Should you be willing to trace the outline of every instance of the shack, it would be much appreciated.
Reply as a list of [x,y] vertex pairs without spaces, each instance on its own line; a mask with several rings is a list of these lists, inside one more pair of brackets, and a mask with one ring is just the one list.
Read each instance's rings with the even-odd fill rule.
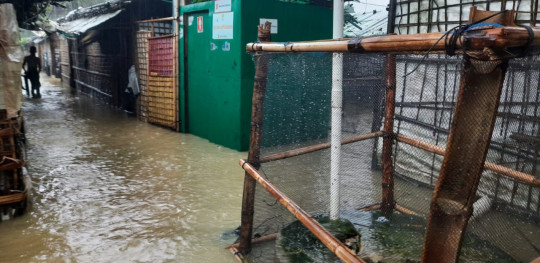
[[38,56],[41,60],[43,72],[49,76],[53,76],[60,79],[60,62],[59,35],[55,33],[48,33],[44,36],[36,39],[31,43],[37,47]]
[[332,37],[332,12],[329,1],[291,1],[269,0],[255,1],[219,0],[180,6],[179,58],[180,74],[179,110],[181,131],[205,138],[214,143],[238,150],[247,150],[249,143],[251,101],[254,73],[254,65],[251,56],[245,52],[245,45],[257,38],[257,25],[268,21],[272,22],[272,39],[276,41],[300,41],[310,39],[327,39]]
[[136,61],[136,21],[157,17],[171,16],[171,4],[163,1],[151,0],[140,0],[128,1],[118,0],[76,10],[59,20],[60,43],[61,73],[63,82],[67,85],[74,88],[81,93],[103,101],[115,107],[122,108],[131,113],[136,113],[136,95],[133,91],[128,89],[128,72],[130,68]]

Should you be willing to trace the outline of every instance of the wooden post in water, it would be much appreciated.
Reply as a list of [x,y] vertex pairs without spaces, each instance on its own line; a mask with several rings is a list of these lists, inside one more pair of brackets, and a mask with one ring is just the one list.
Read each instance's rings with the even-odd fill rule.
[[422,256],[422,262],[457,262],[466,227],[471,216],[478,186],[483,169],[495,121],[507,65],[507,61],[481,61],[465,56],[455,113],[440,174],[433,196]]
[[[258,52],[256,55],[256,68],[252,104],[251,130],[250,137],[250,145],[247,162],[258,169],[260,164],[260,150],[262,134],[264,101],[268,74],[268,55]],[[242,204],[240,242],[237,250],[244,255],[251,251],[251,242],[253,226],[254,207],[256,180],[246,172],[245,177]],[[266,22],[264,26],[260,25],[258,29],[258,40],[262,42],[266,42],[271,40],[270,30],[271,22]]]
[[381,210],[385,212],[392,212],[395,206],[394,195],[394,180],[393,173],[394,173],[392,156],[393,136],[395,105],[396,75],[396,66],[395,55],[391,54],[387,54],[386,67],[387,72],[386,79],[386,87],[385,114],[383,130],[385,134],[383,138],[382,159],[382,195]]

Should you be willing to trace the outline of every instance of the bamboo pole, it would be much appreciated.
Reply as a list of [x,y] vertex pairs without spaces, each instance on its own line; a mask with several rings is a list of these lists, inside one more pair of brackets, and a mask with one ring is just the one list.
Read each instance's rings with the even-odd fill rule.
[[[273,161],[280,160],[305,154],[321,150],[330,148],[331,143],[324,143],[305,147],[291,150],[270,155],[261,158],[259,163],[264,163]],[[344,145],[365,140],[383,136],[384,133],[381,131],[372,133],[366,134],[350,137],[342,140],[340,144]]]
[[[405,52],[426,51],[432,48],[433,51],[442,51],[446,49],[444,40],[439,40],[444,36],[444,32],[437,33],[426,33],[410,35],[391,35],[371,37],[367,37],[359,39],[333,40],[302,42],[270,43],[249,43],[245,46],[248,52],[260,51],[273,52],[354,52],[358,53],[377,52]],[[502,49],[525,46],[528,42],[529,36],[527,29],[520,27],[501,27],[481,30],[473,30],[465,36],[462,36],[456,47],[463,48],[460,43],[465,43],[467,50],[484,50],[485,48]],[[540,27],[533,27],[534,39],[530,45],[536,46],[540,45]]]
[[[261,243],[275,240],[277,237],[277,233],[272,233],[274,234],[271,234],[259,237],[260,238],[253,238],[252,240],[252,244]],[[239,243],[235,243],[227,247],[228,248],[237,248],[239,245]]]
[[433,194],[422,255],[421,262],[432,262],[449,263],[458,261],[460,249],[468,222],[472,214],[472,210],[495,122],[498,105],[506,71],[507,61],[495,61],[489,62],[481,61],[465,56],[457,102],[443,163],[439,177]]
[[240,160],[239,164],[243,167],[247,174],[251,175],[253,179],[257,181],[263,187],[286,208],[320,240],[331,251],[339,258],[345,262],[365,262],[359,258],[347,247],[337,239],[289,198],[267,180],[258,172],[254,166],[244,160]]
[[[256,69],[252,102],[252,109],[250,142],[250,146],[248,156],[248,162],[258,168],[260,163],[260,148],[262,136],[263,116],[263,112],[268,70],[269,56],[264,54],[257,54]],[[245,173],[244,187],[243,192],[241,219],[241,224],[240,243],[237,250],[244,255],[251,251],[251,241],[252,237],[255,193],[256,181],[247,173]],[[270,34],[271,22],[266,22],[264,26],[259,26],[258,31],[258,37],[260,41],[266,41],[270,40]]]
[[167,18],[162,18],[152,19],[136,21],[136,23],[144,23],[157,22],[172,21],[177,19],[174,17],[165,17]]
[[395,104],[396,73],[396,66],[395,55],[391,54],[387,55],[386,64],[387,73],[386,80],[386,91],[385,114],[383,130],[385,134],[383,138],[382,157],[382,193],[381,210],[388,213],[393,211],[395,204],[394,197],[393,158],[392,160],[393,138],[390,136],[393,135],[394,124]]
[[[490,162],[484,162],[484,169],[499,173],[506,176],[525,184],[537,187],[540,187],[540,179],[535,177],[534,175],[529,174],[514,170],[510,168]],[[401,135],[396,135],[396,140],[410,145],[436,154],[443,155],[445,154],[445,148],[424,142]]]

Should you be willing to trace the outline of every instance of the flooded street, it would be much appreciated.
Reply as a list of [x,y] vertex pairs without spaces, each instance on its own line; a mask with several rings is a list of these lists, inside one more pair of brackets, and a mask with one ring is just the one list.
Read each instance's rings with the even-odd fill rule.
[[120,111],[84,96],[73,96],[69,88],[61,88],[59,80],[42,77],[42,99],[26,99],[23,106],[27,133],[27,168],[33,182],[30,206],[24,216],[0,223],[0,262],[236,262],[226,247],[234,241],[236,236],[222,234],[236,228],[240,222],[243,172],[236,162],[248,154],[224,148],[197,137],[142,123]]

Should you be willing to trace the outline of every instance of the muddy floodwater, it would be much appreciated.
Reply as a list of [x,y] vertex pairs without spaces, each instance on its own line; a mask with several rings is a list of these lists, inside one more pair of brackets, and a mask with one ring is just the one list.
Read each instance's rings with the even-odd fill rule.
[[24,216],[0,222],[0,262],[236,262],[230,252],[224,248],[234,242],[236,236],[224,234],[239,226],[243,178],[243,173],[237,162],[248,155],[244,152],[238,152],[210,143],[206,140],[140,122],[120,111],[85,97],[73,95],[69,88],[62,88],[57,80],[42,77],[42,99],[26,99],[23,106],[27,131],[27,168],[33,182],[30,207]]

